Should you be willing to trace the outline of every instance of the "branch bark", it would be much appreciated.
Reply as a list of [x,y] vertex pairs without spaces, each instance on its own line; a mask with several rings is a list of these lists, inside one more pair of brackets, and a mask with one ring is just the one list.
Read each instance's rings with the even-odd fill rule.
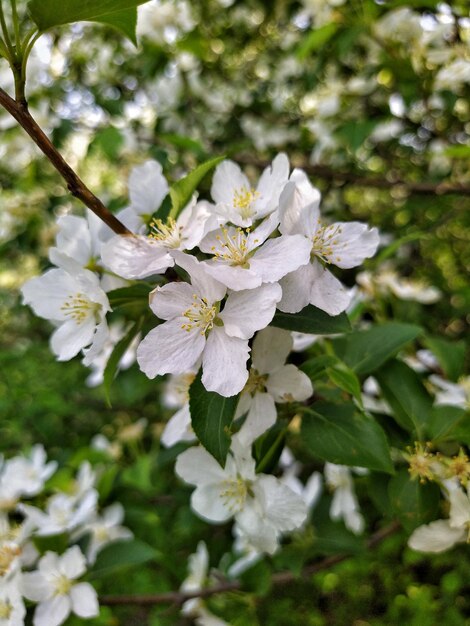
[[[177,591],[168,592],[159,594],[137,595],[104,596],[100,598],[100,604],[109,606],[126,605],[134,605],[149,606],[163,604],[170,604],[180,606],[188,600],[195,598],[207,598],[217,594],[233,591],[238,591],[242,589],[242,583],[238,581],[227,581],[192,593]],[[327,557],[321,561],[306,566],[298,576],[289,571],[276,573],[272,576],[272,585],[285,585],[294,582],[300,578],[306,578],[314,574],[329,568],[348,559],[351,555],[345,554],[340,554]],[[366,544],[368,549],[373,549],[388,537],[395,533],[400,528],[400,524],[397,520],[379,530],[370,537]]]
[[[470,184],[454,183],[443,181],[438,183],[424,182],[409,182],[400,178],[392,179],[381,178],[373,176],[365,176],[352,172],[341,172],[324,165],[318,165],[306,163],[296,165],[311,175],[333,182],[337,182],[359,186],[383,189],[389,189],[401,187],[406,194],[428,194],[442,195],[457,194],[470,196]],[[260,168],[266,167],[270,165],[269,161],[254,158],[250,155],[242,154],[235,157],[235,161],[248,165],[254,165]]]
[[68,164],[29,112],[26,101],[22,100],[18,101],[10,97],[4,90],[0,88],[0,103],[27,133],[48,159],[66,182],[67,187],[71,194],[82,202],[116,233],[122,235],[133,235],[130,231],[111,213],[98,197],[93,194],[72,168]]

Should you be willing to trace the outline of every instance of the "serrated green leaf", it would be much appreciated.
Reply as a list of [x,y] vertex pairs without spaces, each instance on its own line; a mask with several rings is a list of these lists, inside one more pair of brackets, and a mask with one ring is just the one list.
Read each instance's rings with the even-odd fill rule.
[[[123,30],[123,21],[126,17],[126,12],[148,1],[147,0],[48,0],[29,0],[28,9],[33,20],[42,32],[54,27],[79,21],[104,21],[108,24],[114,20],[113,27],[120,23],[120,30]],[[127,13],[127,17],[133,19],[133,14]]]
[[351,328],[349,320],[346,314],[342,313],[337,316],[330,316],[325,312],[311,305],[309,305],[299,312],[294,314],[285,313],[277,311],[272,321],[272,325],[281,328],[288,330],[312,334],[332,334],[349,332]]
[[128,541],[117,541],[112,543],[107,546],[99,553],[96,561],[89,573],[90,577],[94,578],[116,573],[119,570],[134,566],[141,565],[157,558],[159,553],[151,546],[139,540],[130,540]]
[[355,405],[349,404],[337,405],[323,402],[314,404],[312,408],[304,409],[305,413],[302,422],[302,437],[308,449],[314,456],[333,463],[351,466],[358,466],[393,474],[394,470],[390,455],[389,446],[384,432],[374,419],[356,411]]
[[190,387],[189,396],[189,401],[192,427],[200,442],[206,449],[219,463],[223,468],[230,447],[231,439],[230,428],[236,412],[239,396],[224,397],[214,392],[207,391],[202,383],[200,372]]
[[420,326],[391,322],[375,326],[367,330],[354,332],[332,341],[337,356],[342,360],[359,375],[368,375],[376,370],[408,343],[418,337],[423,332]]
[[172,207],[168,216],[175,220],[179,214],[189,202],[201,182],[209,172],[225,159],[224,155],[209,160],[200,165],[186,176],[172,185],[169,192],[172,202]]
[[421,381],[419,375],[403,362],[394,360],[375,373],[378,382],[382,391],[384,398],[393,410],[393,416],[399,425],[409,432],[414,432],[417,438],[422,440],[427,429],[426,426],[430,418],[432,409],[432,400]]
[[388,491],[391,505],[393,510],[400,520],[406,530],[410,532],[420,525],[430,521],[434,518],[438,510],[440,498],[440,491],[438,486],[434,483],[421,484],[418,480],[411,480],[408,470],[403,469],[393,477],[389,484]]

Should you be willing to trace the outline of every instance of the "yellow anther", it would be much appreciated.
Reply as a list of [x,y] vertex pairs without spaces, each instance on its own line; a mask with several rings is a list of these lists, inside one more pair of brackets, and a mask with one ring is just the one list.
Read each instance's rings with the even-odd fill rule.
[[[321,225],[312,239],[312,244],[311,256],[320,258],[324,262],[329,264],[332,263],[332,257],[339,251],[335,249],[340,244],[340,240],[336,237],[341,234],[342,230],[341,225]],[[343,251],[347,246],[346,242],[341,245]],[[335,257],[337,262],[341,261],[341,257],[337,256]],[[320,219],[318,224],[321,224]]]
[[252,207],[252,203],[260,196],[260,193],[254,189],[248,189],[243,186],[239,190],[235,190],[233,200],[233,206],[239,210],[242,219],[247,219],[253,215]]
[[201,335],[204,335],[214,327],[214,319],[217,313],[217,307],[209,304],[206,298],[201,297],[196,294],[193,294],[193,299],[194,301],[188,309],[181,314],[188,319],[188,323],[182,324],[181,328],[187,332],[190,332],[195,329],[198,329]]
[[213,246],[212,249],[215,257],[220,260],[226,261],[231,265],[237,265],[244,266],[250,253],[248,246],[248,241],[243,230],[237,227],[235,235],[229,235],[228,229],[224,227],[220,228],[222,235],[217,235],[216,238],[219,243],[219,248]]
[[175,220],[170,217],[165,223],[160,219],[153,220],[150,225],[151,232],[149,233],[149,237],[163,244],[165,247],[174,249],[180,247],[181,243],[181,235],[182,227],[178,226]]
[[75,321],[78,325],[82,323],[91,315],[96,313],[100,309],[100,305],[89,300],[84,294],[78,293],[78,294],[69,296],[64,302],[61,308],[65,316],[69,317]]
[[234,513],[239,511],[243,508],[248,492],[248,486],[246,481],[239,477],[235,479],[231,479],[223,481],[223,485],[224,489],[220,492],[220,496],[229,510]]

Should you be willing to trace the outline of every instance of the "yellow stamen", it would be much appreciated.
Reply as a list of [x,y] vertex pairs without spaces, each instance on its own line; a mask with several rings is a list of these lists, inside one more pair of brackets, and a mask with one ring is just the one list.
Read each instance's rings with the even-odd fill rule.
[[207,299],[201,297],[196,294],[193,294],[193,303],[182,315],[188,319],[188,323],[182,324],[182,329],[190,332],[196,328],[199,329],[201,335],[204,335],[213,328],[215,319],[217,312],[217,307],[208,303]]
[[100,309],[100,305],[89,300],[87,296],[81,293],[77,293],[79,294],[68,296],[61,308],[64,313],[64,315],[71,318],[79,325],[85,321],[89,316],[94,314]]
[[165,223],[161,219],[157,219],[151,222],[150,226],[151,232],[149,233],[149,237],[162,243],[165,247],[174,249],[180,247],[181,243],[181,235],[182,227],[179,227],[174,219],[170,217]]
[[[311,257],[316,256],[326,263],[339,262],[341,261],[341,257],[337,255],[337,246],[340,245],[340,241],[339,236],[341,235],[342,229],[340,225],[321,225],[320,221],[320,226],[312,240],[313,244],[311,252]],[[348,245],[343,242],[342,247],[343,249]]]
[[251,217],[253,213],[251,204],[260,196],[260,193],[254,189],[248,189],[243,186],[239,190],[235,190],[233,200],[233,206],[239,210],[242,219],[247,219]]

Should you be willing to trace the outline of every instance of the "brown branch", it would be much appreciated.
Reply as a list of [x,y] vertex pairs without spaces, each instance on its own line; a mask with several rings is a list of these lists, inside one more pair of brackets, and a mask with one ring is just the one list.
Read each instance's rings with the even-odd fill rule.
[[[109,606],[120,605],[148,605],[170,604],[180,606],[188,600],[195,598],[207,598],[217,594],[233,591],[238,591],[242,589],[242,583],[238,581],[226,581],[208,588],[193,592],[173,591],[159,594],[137,595],[104,596],[100,598],[100,604]],[[329,568],[348,559],[351,555],[345,554],[338,554],[326,558],[319,562],[308,565],[297,575],[290,571],[280,572],[272,575],[272,585],[285,585],[294,582],[300,578],[306,578],[314,574]],[[366,543],[368,549],[374,548],[400,528],[400,522],[394,521],[389,525],[374,533]]]
[[[337,171],[327,166],[318,164],[301,163],[295,166],[300,167],[309,174],[330,181],[360,186],[383,189],[388,189],[401,187],[406,194],[427,194],[446,195],[451,194],[470,195],[470,184],[454,183],[443,181],[438,183],[424,182],[411,182],[398,178],[390,179],[373,176],[365,176],[352,172]],[[235,161],[248,165],[254,165],[260,168],[266,167],[271,164],[269,161],[258,159],[246,154],[242,154],[235,157]]]
[[48,159],[66,182],[68,189],[72,195],[81,201],[116,233],[122,235],[128,235],[132,234],[106,207],[90,190],[64,159],[31,115],[28,109],[27,103],[23,100],[17,101],[10,97],[4,90],[0,88],[0,103],[13,117],[27,133]]

